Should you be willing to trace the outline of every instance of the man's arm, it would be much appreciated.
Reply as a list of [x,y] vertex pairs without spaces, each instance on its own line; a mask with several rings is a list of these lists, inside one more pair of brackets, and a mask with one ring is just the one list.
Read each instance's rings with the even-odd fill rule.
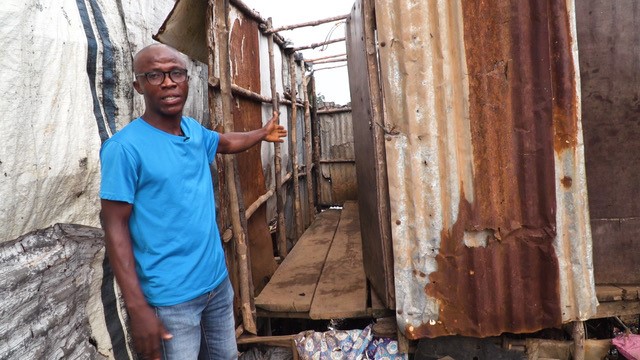
[[122,293],[129,314],[132,334],[136,351],[147,359],[160,360],[160,338],[167,340],[172,337],[165,329],[153,310],[146,301],[141,289],[138,277],[136,272],[129,228],[128,224],[132,209],[132,205],[124,202],[101,200],[102,210],[101,215],[105,232],[106,248],[112,269]]
[[274,111],[273,116],[265,126],[260,129],[246,132],[235,132],[220,134],[217,153],[230,154],[244,151],[255,145],[261,141],[276,142],[284,142],[282,138],[286,136],[287,132],[284,127],[278,124],[279,115]]

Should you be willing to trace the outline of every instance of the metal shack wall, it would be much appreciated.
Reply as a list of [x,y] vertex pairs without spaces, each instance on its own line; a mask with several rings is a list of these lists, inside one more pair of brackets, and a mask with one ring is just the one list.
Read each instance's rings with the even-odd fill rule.
[[327,113],[318,112],[318,120],[320,124],[320,169],[318,203],[323,206],[341,206],[346,200],[357,200],[357,184],[355,162],[354,139],[351,111]]
[[400,0],[379,0],[375,3],[385,116],[386,147],[394,257],[398,325],[410,339],[455,334],[484,337],[507,332],[530,332],[594,314],[596,307],[582,139],[574,5],[572,0],[529,1],[509,0],[477,1],[443,0],[408,2]]

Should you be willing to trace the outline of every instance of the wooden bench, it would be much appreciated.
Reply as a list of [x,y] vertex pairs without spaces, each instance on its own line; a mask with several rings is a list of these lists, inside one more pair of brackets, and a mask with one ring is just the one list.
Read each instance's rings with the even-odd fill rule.
[[342,210],[327,210],[319,214],[311,225],[305,232],[262,291],[255,299],[258,316],[265,317],[276,317],[326,319],[367,317],[388,315],[389,311],[381,303],[373,293],[368,290],[362,255],[362,243],[357,202],[346,202]]

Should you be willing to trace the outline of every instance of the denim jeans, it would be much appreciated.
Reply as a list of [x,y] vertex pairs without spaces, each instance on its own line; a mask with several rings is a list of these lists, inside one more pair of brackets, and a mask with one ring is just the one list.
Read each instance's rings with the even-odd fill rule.
[[233,289],[227,277],[217,288],[195,299],[172,306],[156,307],[156,313],[166,328],[173,336],[170,340],[162,341],[162,359],[169,360],[183,359],[188,360],[196,359],[203,360],[213,359],[218,360],[237,359],[237,348],[235,336],[235,323],[233,313]]

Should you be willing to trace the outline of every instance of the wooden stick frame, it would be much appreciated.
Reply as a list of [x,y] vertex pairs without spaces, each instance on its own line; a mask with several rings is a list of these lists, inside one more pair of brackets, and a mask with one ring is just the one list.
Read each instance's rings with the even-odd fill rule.
[[267,30],[267,33],[276,33],[281,31],[291,30],[306,27],[311,27],[331,22],[341,21],[347,19],[351,15],[347,14],[346,15],[342,15],[318,20],[300,23],[291,25],[283,26]]

